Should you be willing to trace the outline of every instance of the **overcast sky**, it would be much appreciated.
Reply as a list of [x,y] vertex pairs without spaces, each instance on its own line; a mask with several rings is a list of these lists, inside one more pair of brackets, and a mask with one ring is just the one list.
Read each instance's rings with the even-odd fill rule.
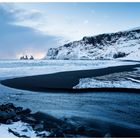
[[126,30],[140,26],[140,3],[1,3],[0,6],[0,59],[18,58],[22,55],[34,55],[36,59],[44,57],[49,47],[57,47],[67,42],[80,39],[84,36],[91,36],[103,33],[114,32],[122,30]]

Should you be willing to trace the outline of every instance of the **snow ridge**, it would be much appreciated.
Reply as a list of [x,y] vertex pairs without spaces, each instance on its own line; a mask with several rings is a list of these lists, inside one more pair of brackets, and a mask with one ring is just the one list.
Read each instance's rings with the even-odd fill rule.
[[57,48],[51,48],[49,49],[45,58],[46,59],[57,59],[61,60],[84,59],[93,59],[97,60],[108,59],[121,59],[134,60],[138,60],[140,57],[140,28],[136,28],[131,30],[114,33],[102,34],[95,36],[87,37],[83,37],[83,39],[66,44]]

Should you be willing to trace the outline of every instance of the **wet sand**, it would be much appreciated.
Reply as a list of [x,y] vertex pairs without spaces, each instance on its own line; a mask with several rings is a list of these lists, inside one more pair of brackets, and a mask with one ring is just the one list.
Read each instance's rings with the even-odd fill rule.
[[[6,98],[7,96],[4,92],[3,96],[3,100],[7,100],[14,103],[17,103],[34,108],[34,110],[41,110],[46,113],[60,116],[66,117],[67,121],[73,122],[78,126],[84,126],[84,130],[80,130],[80,135],[88,137],[140,137],[140,126],[139,113],[140,115],[139,106],[139,99],[140,94],[135,94],[136,90],[132,89],[115,89],[117,88],[108,89],[104,88],[100,89],[84,89],[80,90],[72,89],[72,87],[78,84],[80,78],[99,76],[118,72],[131,71],[135,70],[136,67],[140,67],[140,63],[136,65],[122,66],[112,67],[94,70],[84,70],[68,72],[63,72],[52,74],[33,76],[23,77],[19,78],[9,79],[1,81],[2,84],[13,88],[28,90],[37,91],[45,91],[47,94],[37,94],[31,93],[27,91],[20,91],[19,95],[16,95],[16,90],[12,89],[13,91],[10,99]],[[75,92],[81,91],[85,93],[86,91],[90,92],[92,90],[107,91],[105,90],[119,91],[123,90],[126,92],[132,91],[134,94],[123,93],[119,93],[115,94],[115,93],[110,94],[111,92],[98,93],[98,94],[94,93],[78,94],[63,94],[55,94],[47,93],[47,91],[53,89],[55,92],[60,90],[77,91]],[[136,92],[140,92],[139,88]],[[20,93],[23,92],[23,95]],[[25,92],[27,92],[25,96]]]
[[[42,92],[49,91],[60,92],[64,91],[77,92],[99,91],[121,91],[134,92],[134,89],[116,88],[105,88],[83,89],[73,89],[73,87],[79,83],[79,79],[82,78],[94,77],[99,76],[121,72],[126,72],[133,71],[136,69],[134,68],[140,67],[140,64],[134,64],[136,65],[117,66],[113,67],[109,67],[100,69],[88,70],[82,70],[74,71],[62,72],[51,74],[42,75],[32,76],[23,77],[10,79],[5,80],[1,81],[1,85],[2,84],[9,87],[26,90],[35,91],[44,91]],[[140,90],[139,89],[135,89],[136,92],[140,92]]]

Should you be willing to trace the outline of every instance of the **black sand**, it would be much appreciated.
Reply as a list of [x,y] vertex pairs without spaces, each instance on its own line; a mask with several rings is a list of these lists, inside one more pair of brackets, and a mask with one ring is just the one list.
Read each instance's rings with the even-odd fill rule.
[[[37,91],[43,91],[45,92],[51,89],[53,89],[56,93],[60,90],[67,90],[71,92],[76,91],[76,92],[95,91],[95,90],[102,91],[113,91],[136,92],[136,91],[140,93],[140,89],[130,89],[112,88],[106,89],[108,88],[90,89],[72,89],[72,87],[79,83],[79,79],[82,78],[101,76],[114,73],[121,72],[130,71],[134,71],[136,67],[140,67],[140,64],[136,64],[138,65],[119,66],[93,70],[83,70],[67,72],[63,72],[52,74],[33,76],[24,77],[11,79],[1,81],[2,84],[9,87],[28,90]],[[50,127],[55,126],[56,130],[56,132],[61,129],[61,132],[56,135],[54,131],[55,137],[64,137],[60,134],[64,134],[65,138],[70,136],[65,134],[70,133],[72,137],[80,136],[89,137],[140,137],[140,131],[139,129],[134,127],[134,128],[118,123],[117,124],[118,120],[116,120],[116,123],[111,122],[107,122],[104,120],[91,120],[88,118],[86,119],[81,117],[75,118],[74,115],[71,119],[70,117],[70,123],[72,119],[74,123],[75,122],[78,122],[75,127],[77,129],[69,129],[70,125],[66,123],[69,122],[69,118],[66,118],[63,123],[62,121],[55,118],[47,115],[48,114],[35,114],[34,117],[39,120],[43,120],[43,119],[47,120],[47,127],[50,126]],[[125,122],[126,116],[134,114],[136,115],[134,116],[139,116],[139,112],[132,112],[130,110],[129,114],[127,115],[127,112],[121,112],[121,109],[119,109],[121,117]],[[61,124],[61,122],[67,126],[68,129],[68,133],[65,128],[64,126],[64,129],[58,126],[62,125]],[[123,104],[122,109],[126,105],[123,101]],[[135,117],[133,118],[134,120],[132,121],[135,121]],[[78,125],[80,122],[80,128]],[[108,115],[111,115],[109,112]],[[50,137],[54,137],[53,135]],[[139,122],[139,120],[136,121]],[[134,99],[136,98],[131,98]]]
[[[79,79],[81,78],[85,78],[92,77],[101,76],[109,74],[113,74],[113,73],[133,71],[136,69],[134,68],[140,67],[140,64],[135,64],[135,65],[117,66],[113,67],[109,67],[100,69],[88,70],[80,70],[76,71],[62,72],[51,74],[42,75],[32,76],[17,78],[9,79],[1,81],[2,84],[10,87],[19,89],[35,91],[44,91],[53,90],[58,92],[58,91],[62,90],[73,91],[79,91],[80,92],[81,90],[76,89],[72,89],[73,87],[79,83]],[[82,91],[87,91],[93,90],[100,91],[104,91],[108,90],[113,91],[124,91],[128,90],[128,92],[135,91],[132,89],[118,88],[119,89],[115,88],[97,88],[95,89],[82,89]],[[138,92],[140,92],[139,88],[138,90],[134,90]]]

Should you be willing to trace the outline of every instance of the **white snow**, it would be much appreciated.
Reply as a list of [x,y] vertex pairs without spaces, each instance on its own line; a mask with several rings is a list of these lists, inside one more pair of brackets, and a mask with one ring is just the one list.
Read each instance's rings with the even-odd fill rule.
[[16,136],[11,133],[8,132],[8,126],[3,124],[0,124],[0,137],[3,138],[18,138]]
[[[16,136],[12,133],[8,131],[8,129],[12,129],[11,130],[20,134],[20,136],[24,135],[28,137],[33,138],[37,137],[37,134],[36,133],[29,124],[19,121],[18,122],[14,122],[13,124],[6,125],[8,124],[0,124],[0,137],[3,138],[17,138],[17,136]],[[51,132],[43,131],[38,134],[42,134],[45,133],[47,137],[50,133]]]
[[[127,56],[123,58],[120,59],[125,60],[134,60],[139,61],[140,59],[140,45],[139,45],[135,47],[137,49],[134,49],[130,48],[130,53],[131,51],[130,55]],[[129,49],[129,48],[128,47],[128,49]]]
[[125,31],[129,31],[136,30],[140,30],[140,29],[139,25],[138,27],[131,28],[127,30],[123,30]]
[[[67,59],[73,60],[72,59],[90,59],[94,60],[105,59],[115,59],[114,56],[115,55],[121,52],[126,54],[126,56],[122,57],[121,58],[122,59],[129,60],[140,60],[140,33],[132,30],[129,31],[126,31],[115,33],[119,35],[118,36],[113,34],[105,34],[108,35],[110,38],[110,40],[109,40],[105,37],[100,40],[97,39],[98,36],[102,36],[100,35],[95,36],[91,37],[94,38],[94,45],[92,44],[87,43],[88,41],[87,39],[88,37],[83,40],[75,41],[68,44],[66,44],[57,48],[53,48],[49,49],[47,54],[46,59],[58,59],[62,60]],[[101,45],[100,43],[99,45],[98,41],[102,41]],[[119,58],[117,58],[118,59],[121,59]]]
[[132,78],[128,77],[127,79],[135,82],[140,83],[140,80],[139,80]]
[[73,87],[75,89],[90,88],[133,88],[140,89],[140,83],[137,82],[129,78],[128,80],[121,80],[120,78],[119,82],[117,79],[116,81],[114,80],[110,81],[112,80],[98,80],[94,78],[83,78],[79,80],[79,84]]
[[0,78],[7,78],[11,77],[28,76],[33,75],[46,74],[60,72],[64,71],[83,70],[90,69],[105,68],[103,67],[116,66],[125,65],[136,64],[136,62],[127,62],[116,60],[5,60],[5,61],[0,60]]

